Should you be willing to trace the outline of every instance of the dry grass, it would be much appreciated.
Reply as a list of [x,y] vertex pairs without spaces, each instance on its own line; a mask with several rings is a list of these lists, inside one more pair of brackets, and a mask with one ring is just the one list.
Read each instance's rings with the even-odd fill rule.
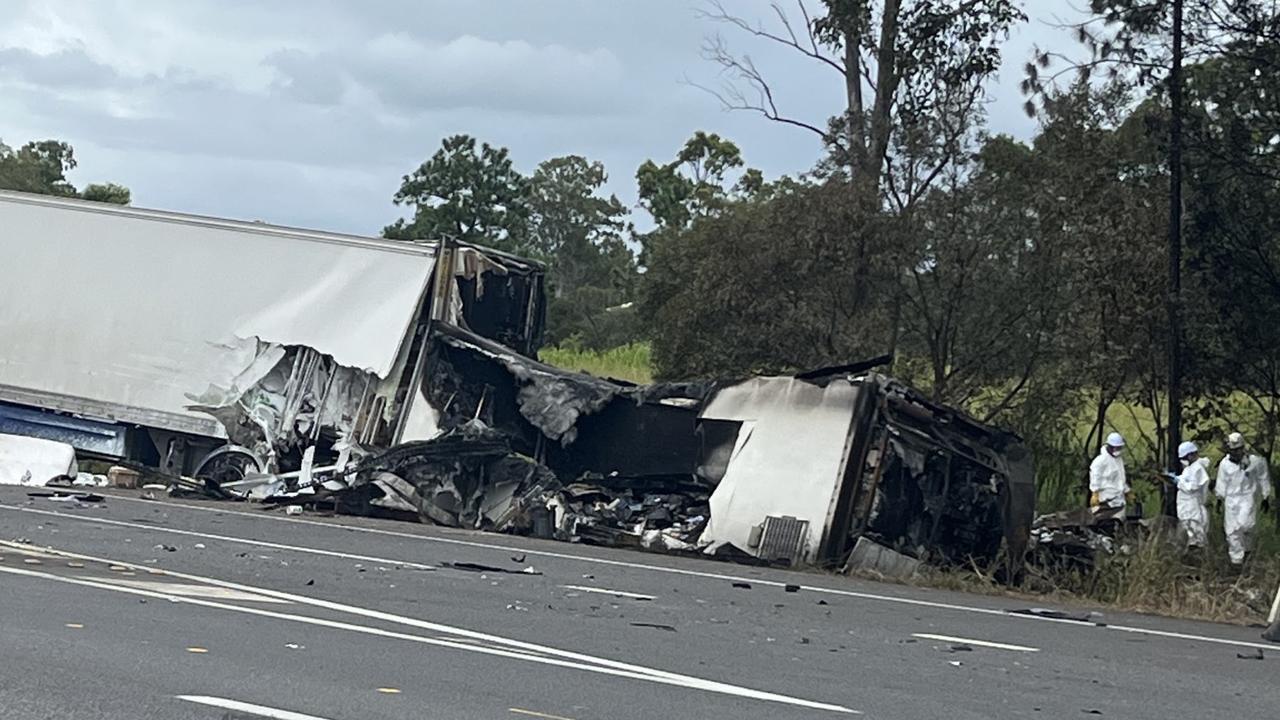
[[1021,588],[1008,589],[977,569],[923,569],[911,582],[918,586],[1021,599],[1033,604],[1053,603],[1069,606],[1138,612],[1172,617],[1241,624],[1264,623],[1280,580],[1280,555],[1262,550],[1268,543],[1260,537],[1259,550],[1239,571],[1229,564],[1220,527],[1204,551],[1187,554],[1178,545],[1176,537],[1156,536],[1122,538],[1118,544],[1123,550],[1111,556],[1101,556],[1093,568],[1030,567],[1027,580]]
[[1202,551],[1184,554],[1168,537],[1129,538],[1121,543],[1127,551],[1101,557],[1095,567],[1082,571],[1059,572],[1045,577],[1060,593],[1124,609],[1170,616],[1239,623],[1264,622],[1280,578],[1280,558],[1269,554],[1258,553],[1240,570],[1231,566],[1226,556],[1225,542],[1220,534],[1211,537],[1210,546]]

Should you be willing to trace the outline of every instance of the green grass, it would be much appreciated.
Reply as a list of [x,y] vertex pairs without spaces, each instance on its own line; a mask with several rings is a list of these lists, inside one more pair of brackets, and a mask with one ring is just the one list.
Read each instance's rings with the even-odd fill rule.
[[638,342],[604,350],[593,350],[577,347],[570,343],[557,347],[543,348],[538,355],[542,361],[551,365],[569,370],[583,372],[599,377],[606,377],[624,380],[640,384],[651,383],[653,378],[649,343]]

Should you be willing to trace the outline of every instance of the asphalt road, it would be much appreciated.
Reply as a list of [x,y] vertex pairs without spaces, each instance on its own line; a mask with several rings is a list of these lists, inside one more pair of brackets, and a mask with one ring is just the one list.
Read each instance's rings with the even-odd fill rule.
[[[104,503],[81,505],[28,497],[26,488],[0,488],[0,715],[6,719],[275,718],[304,720],[567,718],[577,720],[835,717],[857,712],[873,718],[1272,717],[1280,705],[1279,648],[1260,640],[1256,629],[1107,613],[1087,623],[1010,614],[1026,601],[925,590],[839,578],[366,519],[288,516],[249,505],[192,500],[146,501],[135,492],[109,493]],[[1275,647],[1260,660],[1238,658]]]

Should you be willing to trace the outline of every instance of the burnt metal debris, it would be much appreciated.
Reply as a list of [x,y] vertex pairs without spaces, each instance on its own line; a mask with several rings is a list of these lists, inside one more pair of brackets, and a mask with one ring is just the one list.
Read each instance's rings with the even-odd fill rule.
[[1127,553],[1142,537],[1162,537],[1172,545],[1180,545],[1185,536],[1179,530],[1175,519],[1165,516],[1143,517],[1140,504],[1135,511],[1122,508],[1096,510],[1086,507],[1043,515],[1035,518],[1030,535],[1029,555],[1035,565],[1045,568],[1056,568],[1068,570],[1081,570],[1094,566],[1101,556]]
[[[675,553],[708,554],[740,561],[895,573],[923,562],[945,565],[1013,559],[1014,573],[1026,549],[1035,499],[1030,455],[1017,437],[928,400],[901,382],[856,366],[783,377],[757,377],[735,382],[634,385],[554,368],[460,325],[436,322],[423,339],[423,367],[416,386],[404,391],[420,396],[431,409],[434,436],[386,447],[353,441],[344,429],[330,435],[330,443],[300,447],[274,441],[277,472],[263,472],[254,466],[237,478],[214,483],[218,492],[275,504],[329,503],[339,512],[396,517],[441,525]],[[281,437],[279,420],[248,427],[242,420],[236,432],[257,431],[255,439],[227,433],[242,444]],[[290,427],[329,427],[313,404],[303,403]],[[345,385],[317,361],[312,386]]]

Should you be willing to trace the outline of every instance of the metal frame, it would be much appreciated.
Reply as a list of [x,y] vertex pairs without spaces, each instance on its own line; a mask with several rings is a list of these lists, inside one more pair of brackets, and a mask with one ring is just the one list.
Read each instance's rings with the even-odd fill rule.
[[7,385],[0,385],[0,400],[42,409],[69,413],[107,422],[132,424],[221,439],[226,439],[226,433],[220,424],[213,418],[204,419],[173,413],[142,408],[42,391],[30,390]]

